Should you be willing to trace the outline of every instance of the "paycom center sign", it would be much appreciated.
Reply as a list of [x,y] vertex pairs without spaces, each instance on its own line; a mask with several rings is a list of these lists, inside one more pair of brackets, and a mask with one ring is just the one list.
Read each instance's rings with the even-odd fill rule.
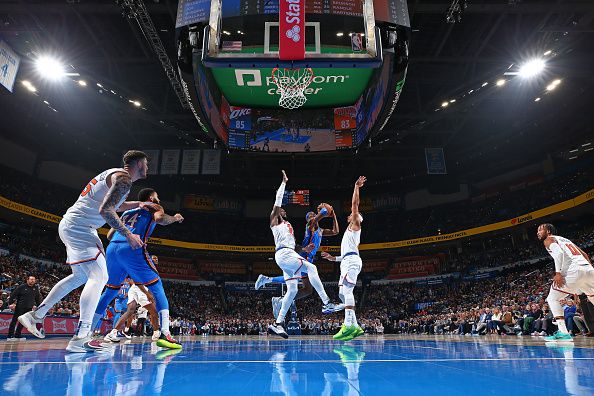
[[[272,68],[257,69],[211,68],[212,72],[216,82],[229,103],[240,106],[259,107],[278,107],[280,93],[272,77]],[[304,92],[307,98],[304,108],[350,105],[356,102],[366,88],[374,69],[366,68],[359,69],[341,68],[321,68],[314,70],[314,76],[312,82]]]

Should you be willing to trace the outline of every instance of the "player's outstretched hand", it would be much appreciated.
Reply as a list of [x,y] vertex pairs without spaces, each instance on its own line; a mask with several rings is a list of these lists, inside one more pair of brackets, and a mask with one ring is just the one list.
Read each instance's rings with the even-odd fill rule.
[[288,180],[288,178],[285,172],[285,170],[282,170],[283,180],[283,181],[285,184]]
[[174,217],[178,223],[182,223],[184,221],[184,217],[181,214],[177,213],[174,216]]
[[142,240],[139,235],[130,233],[127,237],[127,240],[132,249],[135,250],[140,248],[144,246],[144,242]]
[[362,187],[367,180],[365,176],[360,176],[357,180],[355,184],[358,187]]
[[327,252],[321,252],[321,257],[329,261],[336,261],[336,258]]

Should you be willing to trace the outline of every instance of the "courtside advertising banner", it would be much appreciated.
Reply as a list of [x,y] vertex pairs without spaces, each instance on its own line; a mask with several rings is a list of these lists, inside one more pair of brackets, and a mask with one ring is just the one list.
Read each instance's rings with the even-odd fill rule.
[[305,55],[305,0],[280,0],[279,9],[280,16],[279,19],[279,59],[284,60],[297,60],[304,59]]

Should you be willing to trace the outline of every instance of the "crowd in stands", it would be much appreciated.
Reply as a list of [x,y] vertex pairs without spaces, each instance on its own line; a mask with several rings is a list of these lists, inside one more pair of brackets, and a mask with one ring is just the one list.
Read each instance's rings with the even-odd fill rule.
[[[549,180],[542,177],[534,181],[524,182],[514,186],[503,186],[492,191],[471,191],[471,198],[458,202],[412,210],[397,210],[366,213],[365,241],[374,242],[391,241],[457,231],[512,218],[543,207],[569,199],[592,188],[592,171],[587,167],[567,174],[560,172]],[[219,243],[245,245],[271,245],[272,237],[268,229],[266,220],[268,213],[264,213],[262,219],[246,218],[242,216],[216,213],[193,212],[186,210],[183,214],[187,220],[172,227],[157,227],[153,235],[160,237],[210,243]],[[3,169],[0,173],[0,185],[2,189],[2,195],[10,199],[59,215],[63,214],[79,192],[68,188]],[[338,244],[338,237],[325,239],[322,244]],[[342,215],[339,219],[342,230],[346,226]],[[289,218],[296,224],[302,224],[302,218],[295,219]],[[288,212],[290,217],[291,211],[289,207]]]

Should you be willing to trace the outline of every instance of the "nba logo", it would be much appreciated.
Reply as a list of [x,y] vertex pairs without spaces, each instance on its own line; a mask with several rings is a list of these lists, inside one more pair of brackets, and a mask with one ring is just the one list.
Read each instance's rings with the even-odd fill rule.
[[354,33],[351,37],[352,49],[353,52],[358,52],[362,51],[363,47],[362,38],[362,34],[358,33]]

